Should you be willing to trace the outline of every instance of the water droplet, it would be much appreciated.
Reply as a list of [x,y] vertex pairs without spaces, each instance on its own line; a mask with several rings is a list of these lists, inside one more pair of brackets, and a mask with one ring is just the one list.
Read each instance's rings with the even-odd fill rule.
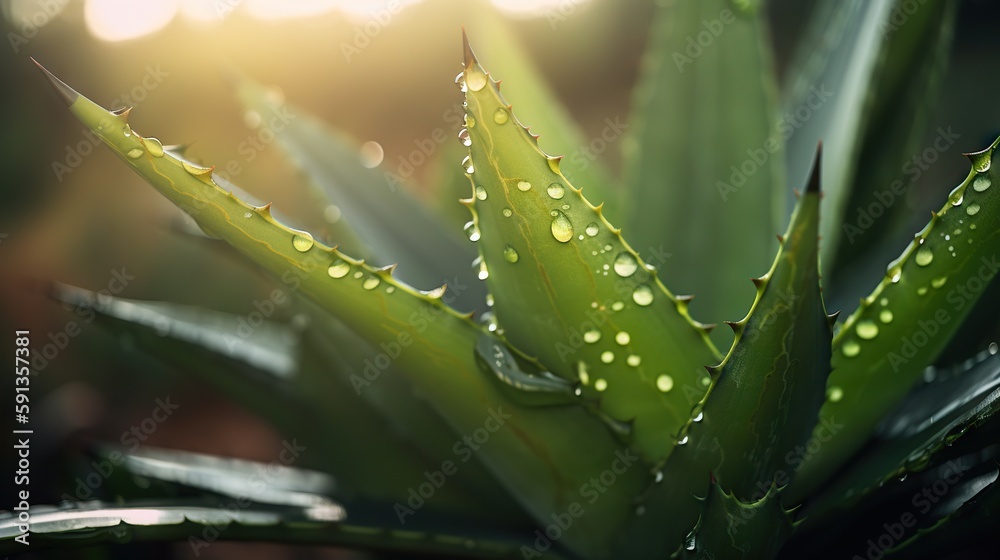
[[603,351],[600,357],[601,361],[606,364],[613,362],[615,357],[613,351]]
[[622,277],[628,277],[635,273],[638,268],[638,263],[634,256],[630,252],[623,251],[616,256],[614,263],[614,269],[617,274]]
[[995,342],[991,342],[989,345],[988,350],[991,356],[992,355],[996,355],[998,351],[998,344]]
[[606,390],[608,385],[607,380],[600,378],[594,381],[594,387],[597,391],[602,392]]
[[182,161],[182,166],[188,173],[197,177],[201,177],[207,174],[211,173],[212,169],[192,164],[186,161]]
[[333,278],[342,278],[350,272],[350,264],[340,258],[332,263],[328,269],[328,274]]
[[634,354],[632,354],[627,357],[626,362],[629,366],[634,367],[638,367],[641,363],[641,356]]
[[133,133],[129,125],[125,124],[122,129],[122,131],[125,137],[131,137]]
[[982,192],[987,190],[991,185],[991,181],[989,177],[985,175],[977,176],[973,182],[973,189],[977,192]]
[[588,236],[592,237],[596,236],[599,232],[599,226],[596,222],[592,222],[586,226],[585,232]]
[[973,202],[966,209],[967,215],[972,216],[976,215],[980,209],[980,204]]
[[369,276],[362,282],[362,287],[366,290],[372,290],[376,288],[380,283],[380,279],[375,276]]
[[142,149],[137,148],[133,148],[127,153],[128,157],[132,158],[133,159],[139,158],[143,153]]
[[845,357],[856,357],[860,352],[860,346],[857,341],[852,339],[845,342],[842,347],[842,352]]
[[468,174],[474,174],[474,166],[470,155],[465,157],[462,161],[462,166]]
[[307,252],[314,246],[314,240],[312,235],[304,231],[298,231],[293,234],[292,241],[293,247],[300,252]]
[[879,315],[879,320],[883,323],[887,323],[885,324],[891,323],[894,317],[892,311],[887,309],[883,309]]
[[477,92],[483,89],[487,82],[487,78],[486,74],[474,66],[473,68],[467,68],[465,72],[465,79],[468,89],[473,92]]
[[508,111],[504,108],[498,108],[494,113],[493,118],[495,123],[500,125],[505,124],[509,119]]
[[947,275],[942,277],[936,278],[931,281],[931,286],[936,289],[940,288],[945,285],[947,279]]
[[461,92],[463,93],[467,92],[467,88],[465,78],[465,72],[463,71],[458,74],[453,82],[458,85]]
[[157,138],[153,137],[149,137],[147,138],[143,138],[142,141],[146,148],[149,153],[153,156],[158,158],[164,156],[164,150],[161,142]]
[[393,286],[388,286],[386,289],[386,293],[389,294],[394,293],[395,289],[395,287]]
[[835,403],[840,401],[843,397],[843,390],[839,387],[834,386],[829,388],[827,392],[827,397],[829,401]]
[[467,147],[472,145],[471,137],[467,128],[463,128],[458,132],[458,137],[463,146]]
[[475,195],[477,199],[481,200],[485,200],[488,198],[488,194],[486,190],[483,186],[477,185],[475,188]]
[[960,186],[954,188],[949,194],[948,199],[952,206],[958,206],[962,205],[964,198],[964,193],[965,189],[963,185],[958,185]]
[[253,215],[253,213],[249,211],[248,211],[244,213],[244,218],[251,218]]
[[664,476],[662,471],[658,471],[655,475],[654,480],[655,483],[659,483],[663,481]]
[[573,236],[573,227],[568,217],[560,211],[555,211],[556,213],[551,224],[551,232],[554,238],[560,242],[565,243],[571,240]]
[[615,301],[611,306],[612,311],[621,311],[624,307],[624,303],[619,301]]
[[502,211],[502,213],[504,217],[508,217],[512,216],[512,210],[509,208],[504,208]]
[[928,266],[933,260],[933,253],[931,249],[926,246],[922,246],[917,252],[915,257],[915,261],[917,265],[922,266]]
[[359,270],[360,271],[355,272],[353,276],[355,279],[359,279],[363,277],[364,276],[364,272]]
[[486,280],[489,276],[489,272],[485,262],[481,261],[479,263],[478,280]]
[[472,115],[468,114],[466,114],[464,120],[465,126],[470,129],[475,127],[476,123],[475,119]]
[[884,307],[885,306],[887,306],[889,302],[888,298],[883,297],[883,298],[880,299],[880,305]]
[[531,189],[531,183],[527,181],[520,181],[517,183],[517,187],[520,191],[525,192]]
[[874,321],[867,319],[859,322],[855,328],[856,333],[861,339],[868,340],[874,339],[879,334],[879,327]]
[[658,390],[665,393],[670,391],[673,387],[674,383],[672,377],[666,374],[662,374],[656,378],[656,385]]
[[549,185],[547,189],[547,194],[552,198],[557,200],[562,199],[565,193],[565,189],[562,184],[556,182]]
[[989,170],[991,165],[992,148],[979,153],[972,154],[972,158],[973,166],[976,171],[981,173]]
[[632,296],[635,303],[641,306],[647,306],[651,304],[653,300],[653,291],[647,284],[641,284],[634,289]]
[[701,422],[704,418],[704,413],[700,411],[693,419],[693,422],[698,423],[696,422]]
[[928,290],[927,286],[923,286],[917,289],[917,294],[922,296],[927,294]]
[[598,342],[601,338],[601,332],[596,329],[589,329],[583,333],[583,338],[586,343],[594,343]]
[[689,439],[689,438],[686,434],[682,439],[678,441],[678,445],[685,445],[688,443]]
[[577,368],[578,376],[580,380],[581,384],[586,385],[589,383],[589,373],[587,367],[585,363],[581,361],[577,363]]
[[463,228],[470,241],[476,242],[481,238],[480,232],[477,227],[474,221],[468,221]]
[[494,297],[491,293],[487,293],[485,297],[485,301],[487,305],[487,306],[492,307],[494,304]]
[[615,340],[618,344],[623,346],[629,344],[630,340],[630,334],[624,331],[619,331],[615,336]]
[[503,254],[506,261],[510,263],[515,263],[518,261],[519,257],[518,253],[513,247],[508,244],[505,247]]

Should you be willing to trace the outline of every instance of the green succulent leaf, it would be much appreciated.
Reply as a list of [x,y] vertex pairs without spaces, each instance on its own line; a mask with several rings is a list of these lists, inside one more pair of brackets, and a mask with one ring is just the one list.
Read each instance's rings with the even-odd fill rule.
[[676,298],[662,286],[655,271],[630,248],[621,235],[560,171],[559,159],[543,153],[527,130],[517,120],[493,81],[478,63],[466,41],[466,65],[463,78],[467,96],[467,131],[471,144],[467,168],[472,186],[473,237],[478,239],[484,278],[495,302],[496,319],[508,342],[560,377],[579,383],[583,399],[599,399],[599,407],[616,421],[631,422],[631,445],[647,458],[659,459],[669,455],[681,427],[689,420],[692,406],[705,394],[709,379],[702,366],[716,362],[718,356],[706,336],[707,329],[688,318],[685,300]]
[[[775,252],[774,236],[783,224],[787,194],[783,157],[783,137],[775,126],[777,107],[777,90],[763,9],[739,9],[731,0],[681,0],[658,5],[630,120],[633,127],[624,145],[626,191],[631,202],[629,218],[630,236],[642,257],[651,258],[659,252],[670,252],[670,287],[679,293],[698,294],[691,313],[714,323],[741,317],[753,295],[744,278],[760,275],[761,267]],[[725,263],[726,274],[706,273],[708,255],[715,262]],[[729,344],[728,332],[712,335],[716,343]]]
[[[215,184],[210,170],[163,151],[158,140],[139,136],[126,122],[127,113],[111,113],[88,100],[46,71],[46,75],[70,106],[70,110],[136,172],[172,202],[193,216],[202,229],[232,245],[236,250],[276,276],[289,291],[307,296],[343,321],[380,352],[373,357],[394,364],[432,404],[459,439],[503,420],[503,426],[490,434],[490,445],[477,446],[476,455],[537,522],[549,523],[552,514],[565,511],[580,498],[581,485],[616,461],[621,445],[603,423],[580,406],[544,407],[521,406],[506,398],[493,375],[482,371],[475,357],[476,340],[485,330],[443,303],[444,289],[422,294],[392,277],[392,268],[374,269],[314,240],[308,232],[291,230],[272,219],[268,207],[251,207]],[[630,501],[648,477],[643,468],[631,468],[618,477],[614,492],[605,493],[564,535],[563,544],[575,550],[605,551],[612,533],[622,524]],[[352,377],[355,390],[361,392],[387,374],[378,367],[363,376]],[[454,453],[438,460],[454,459]]]
[[917,234],[900,257],[889,264],[884,278],[842,325],[833,342],[833,370],[829,380],[829,398],[821,411],[821,418],[839,426],[836,434],[823,436],[824,444],[816,453],[808,456],[803,464],[798,482],[791,491],[798,497],[806,495],[845,463],[870,437],[880,419],[894,408],[920,380],[924,370],[939,354],[997,272],[997,238],[1000,233],[1000,189],[990,187],[999,179],[990,164],[999,139],[986,149],[971,155],[972,168],[966,179],[952,191],[942,209],[934,214],[926,227]]
[[[504,91],[509,98],[518,100],[518,117],[543,134],[538,140],[539,146],[549,153],[566,155],[560,165],[560,171],[568,180],[586,190],[588,199],[596,204],[601,204],[606,218],[613,223],[621,223],[624,212],[623,202],[610,173],[599,158],[590,156],[589,146],[591,142],[549,86],[544,75],[525,51],[500,14],[486,2],[479,2],[483,6],[475,11],[474,24],[468,27],[483,51],[491,53],[490,64],[492,71],[498,76],[516,76],[517,79],[504,84]],[[628,125],[619,121],[616,116],[608,116],[604,124],[610,138],[615,141]]]
[[[672,551],[696,522],[700,507],[692,492],[699,493],[711,473],[740,500],[757,501],[774,483],[784,487],[793,479],[795,463],[787,457],[809,437],[823,401],[830,364],[831,318],[826,315],[820,291],[818,255],[819,171],[818,161],[809,189],[801,196],[771,270],[757,281],[758,295],[745,320],[731,324],[736,332],[736,342],[721,365],[711,369],[715,383],[683,433],[677,450],[670,456],[657,479],[663,481],[652,488],[644,499],[645,513],[634,522],[634,534],[657,535],[657,545]],[[747,426],[736,431],[732,426]]]
[[717,560],[745,560],[774,557],[794,530],[790,516],[781,505],[780,492],[776,486],[771,486],[761,498],[748,502],[743,502],[733,494],[725,491],[718,482],[713,481],[703,504],[703,510],[696,526],[688,536],[685,544],[674,557],[684,559]]
[[236,83],[238,96],[246,108],[259,114],[281,116],[280,125],[272,125],[262,118],[262,126],[268,126],[291,160],[321,189],[327,200],[341,208],[343,217],[366,246],[366,251],[378,265],[399,264],[399,278],[412,285],[428,289],[446,282],[454,294],[453,306],[471,310],[482,305],[483,290],[472,281],[468,264],[474,257],[474,251],[461,236],[450,230],[409,192],[405,181],[391,172],[365,167],[361,161],[357,144],[343,133],[332,130],[318,118],[299,107],[278,102],[265,87],[241,76]]

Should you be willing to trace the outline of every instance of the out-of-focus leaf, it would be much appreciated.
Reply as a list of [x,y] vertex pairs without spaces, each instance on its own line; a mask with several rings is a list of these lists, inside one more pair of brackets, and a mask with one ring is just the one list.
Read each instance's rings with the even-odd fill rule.
[[807,456],[791,492],[798,498],[808,495],[849,459],[872,435],[879,420],[894,408],[918,382],[926,366],[936,358],[1000,267],[996,241],[1000,233],[1000,189],[991,187],[1000,177],[990,164],[999,139],[984,151],[969,155],[973,165],[966,180],[953,190],[941,210],[935,213],[926,227],[920,231],[899,258],[889,264],[884,278],[844,323],[835,337],[833,345],[833,369],[829,381],[829,397],[820,414],[821,418],[838,427],[835,434],[816,434],[824,443],[818,451]]
[[600,408],[615,420],[631,423],[631,443],[642,455],[654,461],[666,457],[674,446],[679,430],[688,422],[693,405],[703,396],[709,380],[703,366],[716,362],[718,357],[706,336],[707,328],[689,320],[685,301],[676,298],[661,285],[655,272],[630,248],[621,235],[560,171],[559,159],[544,154],[515,116],[466,43],[467,128],[471,144],[467,170],[474,189],[469,204],[483,264],[481,277],[485,279],[495,302],[496,317],[506,339],[524,353],[539,360],[545,369],[579,384],[584,399],[599,399]]
[[451,231],[408,192],[405,184],[388,172],[365,167],[360,158],[358,145],[344,134],[335,131],[301,108],[279,103],[262,86],[242,76],[237,82],[237,92],[246,109],[262,115],[283,115],[280,126],[272,126],[264,119],[261,126],[269,126],[278,142],[292,159],[324,193],[330,203],[341,208],[343,217],[366,245],[374,263],[381,266],[397,263],[399,277],[408,283],[427,289],[447,283],[455,296],[454,306],[469,310],[482,306],[483,294],[482,287],[472,282],[469,265],[475,255],[472,247],[455,231]]
[[[490,436],[490,445],[479,445],[476,454],[501,484],[527,509],[536,521],[547,525],[553,512],[563,512],[579,499],[582,484],[610,467],[622,452],[620,444],[602,421],[578,405],[542,408],[513,404],[477,363],[474,350],[479,335],[487,331],[442,303],[443,289],[425,295],[392,277],[391,269],[372,268],[314,240],[308,232],[291,230],[272,219],[268,207],[256,208],[241,201],[212,181],[211,170],[160,151],[158,141],[143,137],[128,127],[123,117],[97,106],[46,71],[46,75],[70,106],[70,110],[136,172],[171,201],[195,217],[202,229],[223,240],[279,278],[288,290],[308,296],[327,311],[339,317],[370,344],[382,348],[375,363],[394,363],[444,418],[458,438],[503,422]],[[603,494],[565,533],[562,543],[575,551],[592,550],[603,552],[628,513],[628,505],[649,477],[645,469],[633,467],[618,476],[614,491]],[[352,380],[359,392],[377,381],[384,369],[377,365],[370,373]]]
[[[694,293],[699,297],[690,305],[694,316],[716,323],[742,317],[754,295],[744,280],[760,274],[775,251],[774,237],[784,222],[786,195],[782,127],[775,128],[777,95],[763,8],[726,0],[677,0],[659,5],[633,106],[632,127],[624,145],[626,190],[630,201],[628,228],[639,253],[649,259],[658,251],[673,254],[662,269],[669,270],[670,287],[678,293]],[[712,335],[715,342],[729,344],[729,332]],[[800,156],[807,165],[817,143],[813,141],[810,150]],[[711,270],[712,263],[723,264],[725,274]]]

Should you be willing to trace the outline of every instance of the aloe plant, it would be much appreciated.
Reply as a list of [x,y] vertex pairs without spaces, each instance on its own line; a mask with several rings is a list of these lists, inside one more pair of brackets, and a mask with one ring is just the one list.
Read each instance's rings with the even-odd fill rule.
[[[896,131],[868,129],[857,104],[836,102],[798,133],[782,127],[766,29],[757,3],[712,0],[660,6],[625,145],[624,189],[610,188],[604,168],[583,169],[543,151],[464,37],[464,59],[456,81],[465,98],[462,171],[469,183],[467,236],[475,242],[477,289],[465,285],[467,250],[429,209],[411,212],[430,244],[394,238],[406,233],[393,218],[417,202],[356,162],[356,145],[305,113],[275,135],[329,201],[344,206],[347,219],[328,244],[286,220],[178,149],[130,128],[130,111],[101,108],[40,66],[72,113],[143,179],[197,222],[200,243],[224,242],[233,250],[218,261],[235,275],[246,273],[243,261],[268,271],[294,322],[268,321],[247,330],[244,318],[222,312],[97,294],[53,283],[52,298],[90,312],[110,331],[128,333],[147,357],[223,388],[291,437],[308,438],[314,469],[288,468],[262,486],[248,463],[167,450],[102,448],[100,454],[121,459],[127,472],[173,490],[139,490],[127,480],[115,481],[115,500],[31,507],[31,549],[148,539],[188,541],[196,552],[216,538],[332,544],[378,551],[526,558],[652,558],[933,557],[988,526],[996,500],[998,361],[995,344],[951,368],[937,362],[997,271],[1000,197],[991,163],[999,140],[969,155],[971,170],[956,188],[939,190],[940,210],[869,283],[869,294],[842,318],[827,311],[820,259],[854,259],[831,235],[845,219],[845,201],[863,199],[859,149],[895,135],[908,146],[922,127],[915,121]],[[816,21],[829,20],[837,39],[801,66],[800,79],[785,97],[786,104],[898,90],[907,84],[930,95],[933,73],[907,71],[923,63],[912,44],[928,37],[926,51],[946,50],[955,8],[929,1],[921,18],[887,36],[883,27],[895,3],[886,1],[863,7],[824,2]],[[668,290],[674,278],[688,289],[704,282],[707,318],[731,326],[732,344],[699,321],[690,297]],[[241,73],[233,81],[245,107],[264,115],[277,107],[260,86]],[[0,519],[4,551],[25,550],[15,514]],[[523,101],[539,114],[564,114],[543,87]],[[900,122],[909,105],[882,102],[883,121]],[[790,198],[795,204],[783,234],[770,242]],[[892,163],[901,148],[890,142],[880,153]],[[242,498],[239,508],[220,507],[218,497]],[[894,70],[880,84],[874,60]],[[531,67],[516,49],[510,67]],[[664,246],[683,246],[674,259],[664,257]],[[576,141],[569,122],[559,143]],[[751,174],[740,165],[760,157]],[[423,285],[443,276],[449,286]]]

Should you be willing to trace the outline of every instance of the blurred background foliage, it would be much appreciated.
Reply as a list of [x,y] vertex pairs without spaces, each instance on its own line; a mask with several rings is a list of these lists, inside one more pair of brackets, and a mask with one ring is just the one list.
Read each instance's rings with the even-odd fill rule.
[[[94,441],[118,441],[123,431],[149,414],[156,398],[169,395],[181,408],[147,440],[147,444],[269,461],[281,450],[281,435],[272,427],[193,377],[173,375],[129,349],[130,341],[116,337],[45,297],[43,281],[56,280],[96,290],[114,287],[115,272],[132,277],[119,295],[138,299],[167,300],[245,314],[270,291],[268,279],[205,244],[175,233],[176,210],[102,146],[96,146],[63,108],[27,58],[33,56],[103,106],[133,104],[132,127],[171,144],[192,144],[188,157],[221,167],[235,161],[241,170],[228,178],[258,198],[270,202],[301,226],[322,234],[337,218],[337,209],[318,211],[303,176],[276,146],[262,142],[226,78],[233,66],[273,88],[273,94],[311,112],[368,147],[367,157],[382,170],[405,175],[407,157],[421,146],[433,146],[426,162],[414,165],[411,187],[457,229],[469,216],[455,200],[468,195],[468,183],[461,175],[457,114],[462,98],[453,82],[461,61],[460,29],[464,24],[474,43],[484,21],[502,21],[582,129],[584,138],[598,138],[607,119],[627,118],[654,7],[648,0],[481,0],[365,1],[173,0],[152,3],[111,0],[14,0],[2,3],[0,127],[0,332],[30,328],[37,345],[57,340],[73,320],[82,328],[33,379],[38,433],[36,502],[56,503],[61,495],[45,488],[72,488],[78,452]],[[995,138],[1000,117],[991,62],[1000,45],[1000,5],[986,0],[961,0],[955,36],[938,100],[928,108],[927,146],[942,126],[962,135],[957,145],[919,177],[903,200],[911,222],[898,228],[912,234],[944,197],[939,186],[957,184],[969,169],[959,152],[980,149]],[[767,4],[780,83],[803,33],[814,0],[774,0]],[[278,558],[345,557],[341,551],[221,543],[204,552],[201,558]],[[941,364],[967,356],[999,338],[996,323],[973,318],[969,326],[995,325],[992,332],[961,332]],[[851,287],[852,269],[837,269],[825,287],[831,312],[871,286]],[[190,557],[190,547],[181,543],[169,546],[143,545],[142,549],[74,552],[95,557],[138,554],[151,558]],[[908,236],[886,232],[863,242],[881,264],[898,254]],[[1000,306],[1000,290],[995,282],[974,314],[991,318]],[[620,171],[620,146],[612,145],[597,158],[614,175]],[[726,268],[706,255],[701,274],[722,274]],[[2,486],[0,499],[11,504],[9,488]],[[544,150],[548,131],[535,129]],[[497,78],[508,78],[496,63]],[[670,287],[669,265],[662,276]],[[691,314],[699,319],[696,299]]]

